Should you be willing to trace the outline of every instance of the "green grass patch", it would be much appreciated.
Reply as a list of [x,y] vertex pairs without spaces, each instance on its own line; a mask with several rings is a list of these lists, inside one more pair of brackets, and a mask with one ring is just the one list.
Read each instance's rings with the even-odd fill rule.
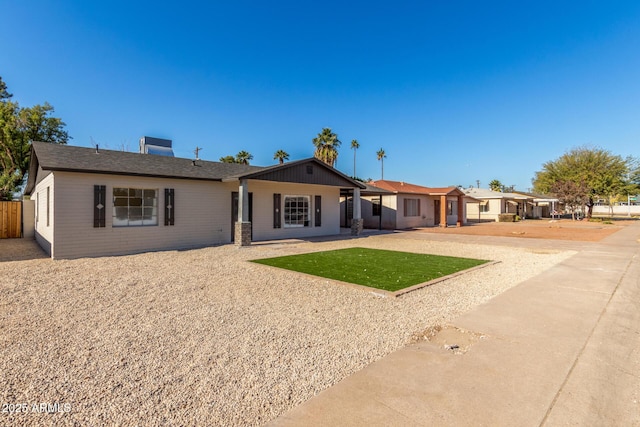
[[362,248],[349,248],[337,250],[254,260],[253,262],[346,282],[357,284],[393,292],[480,265],[489,261],[483,260],[383,250]]

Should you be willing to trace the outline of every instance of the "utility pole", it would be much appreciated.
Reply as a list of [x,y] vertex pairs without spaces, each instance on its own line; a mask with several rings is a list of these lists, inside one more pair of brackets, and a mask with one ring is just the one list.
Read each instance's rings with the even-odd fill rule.
[[204,148],[201,148],[197,146],[196,147],[194,151],[195,155],[195,159],[198,160],[199,158],[199,152]]
[[480,188],[480,180],[476,180],[477,186],[477,188]]

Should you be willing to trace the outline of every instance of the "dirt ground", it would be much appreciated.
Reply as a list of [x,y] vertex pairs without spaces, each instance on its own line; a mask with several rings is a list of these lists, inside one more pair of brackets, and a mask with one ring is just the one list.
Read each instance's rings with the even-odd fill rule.
[[551,220],[526,220],[512,223],[500,222],[471,223],[466,226],[457,228],[453,227],[441,228],[437,227],[423,228],[419,229],[420,232],[430,233],[492,236],[549,239],[562,240],[596,242],[616,232],[638,220],[612,220],[613,224],[606,224],[602,222],[574,221],[569,219]]

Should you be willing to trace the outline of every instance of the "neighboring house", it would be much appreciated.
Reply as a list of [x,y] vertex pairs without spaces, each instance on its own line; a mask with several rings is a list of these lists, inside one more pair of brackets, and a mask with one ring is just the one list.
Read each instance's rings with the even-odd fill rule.
[[471,187],[463,190],[465,194],[476,199],[476,201],[468,203],[467,210],[467,219],[471,221],[498,221],[499,214],[511,213],[519,216],[522,218],[526,217],[533,218],[534,213],[533,206],[533,197],[517,193],[506,193],[485,189]]
[[362,191],[362,216],[365,228],[402,229],[421,227],[438,226],[445,227],[449,225],[460,226],[466,223],[465,206],[465,194],[456,187],[438,188],[431,188],[398,181],[380,180],[367,183],[367,188]]
[[35,201],[35,228],[36,240],[52,258],[116,255],[147,251],[188,248],[235,242],[239,245],[248,245],[253,240],[265,240],[340,234],[340,191],[347,189],[359,196],[359,190],[364,186],[316,159],[301,160],[265,168],[239,164],[233,164],[34,142],[32,146],[30,169],[25,193]]
[[515,191],[514,194],[516,194],[527,197],[527,205],[531,207],[531,210],[527,209],[527,218],[548,218],[553,215],[557,215],[561,210],[560,204],[558,199],[551,196],[542,195],[533,193]]

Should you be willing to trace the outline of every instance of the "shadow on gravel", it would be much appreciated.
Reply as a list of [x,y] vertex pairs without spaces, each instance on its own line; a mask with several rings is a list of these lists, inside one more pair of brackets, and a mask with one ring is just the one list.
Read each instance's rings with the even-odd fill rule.
[[20,238],[18,239],[0,239],[0,262],[17,261],[21,261],[37,259],[45,259],[49,258],[45,252],[40,247],[35,240]]

